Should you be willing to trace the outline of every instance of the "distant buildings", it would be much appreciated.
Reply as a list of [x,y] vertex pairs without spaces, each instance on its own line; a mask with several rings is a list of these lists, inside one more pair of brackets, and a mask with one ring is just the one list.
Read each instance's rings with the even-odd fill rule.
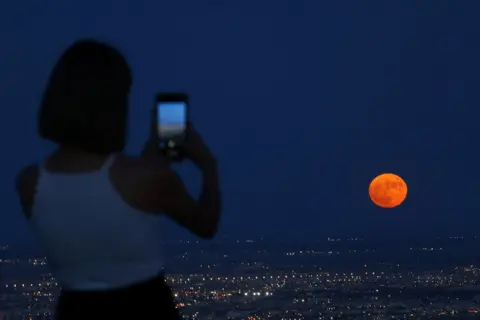
[[[465,317],[480,314],[480,268],[473,263],[466,266],[445,267],[438,265],[434,268],[412,269],[409,264],[404,265],[384,259],[376,262],[371,254],[378,252],[377,248],[347,245],[353,241],[329,240],[326,245],[318,244],[311,248],[268,248],[254,242],[225,247],[226,252],[219,252],[218,247],[204,248],[197,243],[182,243],[182,251],[173,255],[171,263],[175,268],[169,275],[167,281],[172,285],[177,302],[177,306],[187,319],[231,319],[268,320],[283,319],[372,319],[380,320],[409,319],[439,319],[452,316]],[[46,268],[46,259],[23,257],[12,259],[0,259],[0,266],[9,266],[0,283],[0,320],[52,320],[56,297],[61,288]],[[417,248],[405,247],[405,253],[414,254],[415,262],[420,257],[432,255],[451,255],[447,250],[422,250],[425,246]],[[332,264],[332,261],[345,261],[346,257],[352,257],[361,262],[365,256],[371,263]]]

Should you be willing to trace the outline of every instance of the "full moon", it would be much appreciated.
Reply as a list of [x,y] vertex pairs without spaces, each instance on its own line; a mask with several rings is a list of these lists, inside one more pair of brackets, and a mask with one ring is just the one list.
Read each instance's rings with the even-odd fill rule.
[[369,186],[369,195],[373,203],[380,207],[385,208],[393,208],[399,206],[406,198],[408,189],[405,181],[399,176],[392,173],[385,173],[380,175],[379,175],[372,180]]

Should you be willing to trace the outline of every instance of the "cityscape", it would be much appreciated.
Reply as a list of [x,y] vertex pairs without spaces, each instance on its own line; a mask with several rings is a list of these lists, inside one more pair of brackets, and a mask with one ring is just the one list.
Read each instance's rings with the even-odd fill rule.
[[[327,238],[314,243],[278,243],[262,239],[209,242],[183,241],[166,244],[169,261],[167,274],[178,308],[184,319],[245,319],[249,320],[272,319],[431,319],[470,319],[480,315],[480,256],[476,253],[480,240],[475,237],[454,236],[414,240],[368,240],[361,238]],[[0,320],[20,320],[53,319],[55,304],[60,288],[48,267],[48,261],[41,255],[16,249],[4,244],[0,249],[1,256],[0,263]]]

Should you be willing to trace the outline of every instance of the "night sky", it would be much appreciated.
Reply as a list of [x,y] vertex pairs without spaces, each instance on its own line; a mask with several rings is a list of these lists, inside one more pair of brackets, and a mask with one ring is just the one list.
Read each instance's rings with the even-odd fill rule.
[[[224,213],[220,234],[238,237],[319,238],[334,235],[418,236],[428,234],[476,234],[480,221],[479,116],[480,2],[472,0],[456,1],[334,1],[308,0],[114,1],[18,1],[2,2],[0,13],[0,95],[3,112],[0,125],[3,147],[0,189],[2,197],[0,241],[13,241],[31,238],[13,191],[14,174],[24,165],[41,160],[54,147],[36,135],[36,119],[39,103],[49,72],[64,49],[80,37],[94,37],[111,42],[122,50],[131,64],[134,78],[131,97],[130,135],[127,152],[138,153],[147,135],[150,111],[156,91],[182,90],[190,94],[192,120],[219,159],[224,200]],[[409,185],[409,194],[403,206],[389,210],[376,208],[368,198],[368,183],[380,172],[393,172],[402,176]],[[186,164],[180,171],[193,191],[197,191],[201,175]],[[187,233],[171,226],[167,237],[182,238]]]

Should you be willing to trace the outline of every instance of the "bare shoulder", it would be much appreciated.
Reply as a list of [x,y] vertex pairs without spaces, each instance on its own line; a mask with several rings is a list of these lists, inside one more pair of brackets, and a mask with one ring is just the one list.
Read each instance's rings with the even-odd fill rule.
[[37,164],[31,164],[21,169],[16,176],[15,186],[21,205],[23,211],[26,217],[29,218],[31,217],[31,210],[33,206],[36,191],[36,187],[39,175],[39,169]]
[[112,166],[112,174],[115,176],[122,176],[125,178],[131,178],[136,181],[140,181],[143,179],[147,179],[153,175],[165,174],[171,171],[169,162],[163,157],[159,156],[138,157],[122,155],[117,158],[116,162]]
[[175,173],[170,169],[170,165],[166,158],[160,156],[136,157],[122,155],[118,157],[116,161],[111,167],[110,176],[112,183],[123,200],[131,206],[141,211],[154,213],[156,211],[155,200],[168,186],[171,180],[169,177],[175,176]]

